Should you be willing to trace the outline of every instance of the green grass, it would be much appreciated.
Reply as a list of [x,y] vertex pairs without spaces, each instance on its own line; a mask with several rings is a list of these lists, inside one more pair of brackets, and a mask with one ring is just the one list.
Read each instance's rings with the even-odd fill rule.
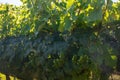
[[6,76],[4,74],[0,73],[0,80],[6,80]]
[[[0,80],[6,80],[6,78],[5,74],[0,73]],[[14,77],[13,76],[9,76],[10,78],[10,80],[20,80],[18,79],[14,79]]]

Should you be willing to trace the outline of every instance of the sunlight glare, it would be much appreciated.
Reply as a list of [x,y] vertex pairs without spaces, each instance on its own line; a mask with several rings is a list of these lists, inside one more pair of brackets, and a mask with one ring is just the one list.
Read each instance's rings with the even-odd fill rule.
[[114,2],[118,2],[120,0],[111,0]]
[[0,0],[0,3],[6,4],[10,4],[18,6],[22,5],[22,2],[19,0]]

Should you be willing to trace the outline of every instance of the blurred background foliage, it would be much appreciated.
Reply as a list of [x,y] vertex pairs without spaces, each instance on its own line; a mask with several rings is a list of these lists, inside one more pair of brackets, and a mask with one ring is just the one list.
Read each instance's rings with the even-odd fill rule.
[[119,52],[120,46],[120,2],[113,3],[111,0],[21,0],[24,4],[18,7],[12,5],[4,4],[0,4],[0,39],[1,37],[0,44],[0,65],[4,64],[0,69],[0,71],[6,74],[16,76],[22,79],[29,80],[35,79],[40,80],[90,80],[107,80],[112,73],[117,70],[118,71],[120,70],[119,68],[120,62],[119,64],[120,56]]

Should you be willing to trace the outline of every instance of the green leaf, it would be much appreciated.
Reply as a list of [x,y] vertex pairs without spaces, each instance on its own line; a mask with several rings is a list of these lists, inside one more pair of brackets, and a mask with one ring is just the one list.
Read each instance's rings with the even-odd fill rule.
[[67,29],[69,31],[72,25],[72,19],[71,21],[69,17],[65,17],[65,30],[64,28],[65,32]]
[[93,21],[97,22],[95,21],[101,21],[102,19],[102,9],[101,8],[93,10],[88,13],[87,21],[90,22],[95,22]]

